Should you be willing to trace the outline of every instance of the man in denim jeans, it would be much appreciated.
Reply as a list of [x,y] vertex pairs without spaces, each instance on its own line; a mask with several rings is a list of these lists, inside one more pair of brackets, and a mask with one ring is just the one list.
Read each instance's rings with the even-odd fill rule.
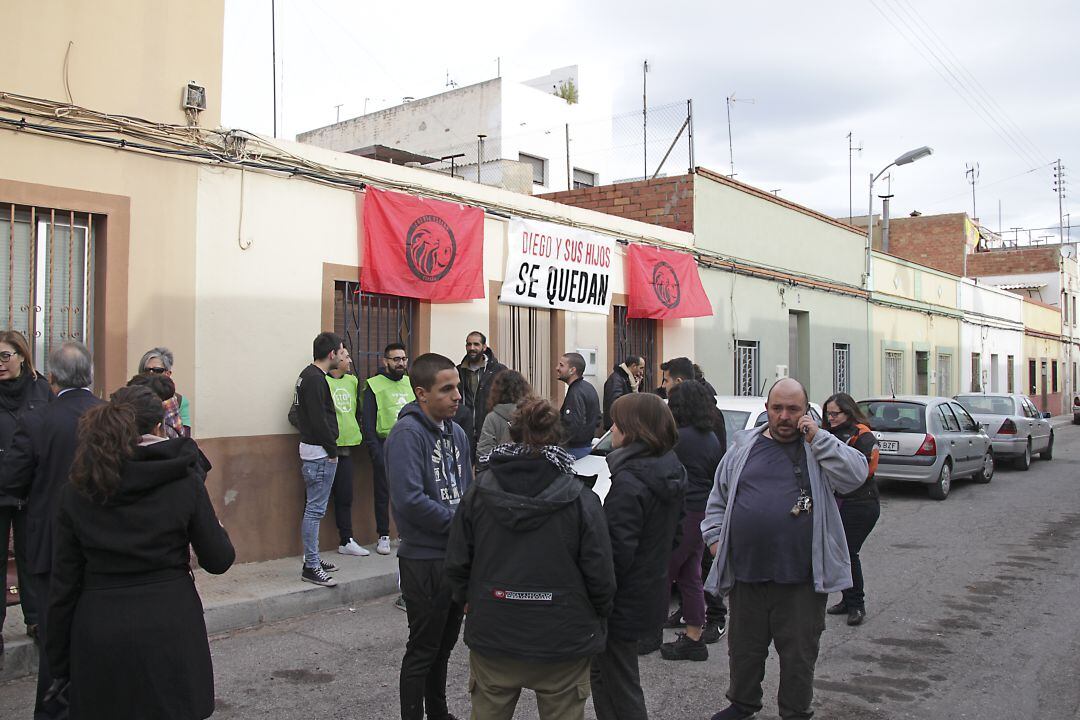
[[322,332],[313,341],[313,362],[300,373],[296,383],[293,405],[288,418],[300,431],[299,453],[302,463],[302,474],[306,488],[306,500],[301,528],[304,556],[301,580],[322,586],[333,587],[337,583],[328,573],[338,569],[334,564],[320,560],[318,541],[320,523],[325,513],[336,472],[338,428],[334,404],[326,376],[340,365],[343,348],[342,338],[331,332]]

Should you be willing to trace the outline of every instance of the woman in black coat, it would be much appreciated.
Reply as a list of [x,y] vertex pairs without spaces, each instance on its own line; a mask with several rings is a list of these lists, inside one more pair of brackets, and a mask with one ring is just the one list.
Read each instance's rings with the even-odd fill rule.
[[[29,346],[21,332],[8,330],[0,333],[0,459],[11,445],[19,418],[24,414],[51,401],[53,394],[46,379],[36,372],[31,361]],[[20,597],[27,634],[34,638],[36,634],[38,603],[29,593],[29,583],[23,581],[26,575],[24,554],[26,512],[14,498],[0,495],[0,545],[5,556],[0,571],[0,588],[7,588],[7,541],[10,531],[14,529],[14,549],[19,578]],[[0,600],[0,628],[6,617],[6,603]],[[0,654],[4,648],[2,635],[0,635]]]
[[613,610],[608,622],[608,640],[604,652],[594,658],[591,675],[594,705],[598,720],[645,720],[647,716],[638,669],[637,640],[660,627],[667,615],[667,569],[682,511],[686,484],[684,468],[672,450],[678,439],[676,424],[665,403],[654,394],[638,393],[621,397],[611,406],[613,451],[606,457],[611,473],[611,487],[603,503],[610,536],[617,588]]
[[217,519],[204,484],[205,472],[196,443],[189,438],[164,439],[162,402],[145,386],[118,389],[109,403],[90,409],[80,420],[79,441],[69,483],[60,493],[49,601],[46,649],[56,691],[69,677],[70,718],[193,720],[209,717],[214,711],[214,681],[202,607],[189,566],[189,545],[193,547],[203,569],[218,575],[230,567],[236,555],[229,537]]

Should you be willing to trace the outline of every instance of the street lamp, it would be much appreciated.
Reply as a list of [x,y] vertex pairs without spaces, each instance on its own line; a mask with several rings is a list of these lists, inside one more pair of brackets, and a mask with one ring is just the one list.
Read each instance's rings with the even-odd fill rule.
[[869,196],[867,221],[868,225],[866,252],[866,284],[868,290],[872,289],[870,284],[871,274],[872,232],[873,226],[872,221],[873,185],[886,171],[893,167],[909,164],[932,154],[933,150],[928,146],[923,146],[902,154],[876,174],[871,174],[869,186]]

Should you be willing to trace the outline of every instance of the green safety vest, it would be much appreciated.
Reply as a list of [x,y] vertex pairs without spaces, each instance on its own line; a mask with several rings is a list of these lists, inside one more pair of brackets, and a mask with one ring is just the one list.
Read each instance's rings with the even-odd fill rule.
[[374,395],[377,406],[377,417],[376,424],[377,436],[385,439],[396,422],[400,411],[406,404],[415,400],[415,395],[408,375],[404,375],[399,381],[393,381],[383,374],[379,374],[368,379],[367,383]]
[[329,385],[336,412],[339,435],[337,439],[337,447],[350,447],[359,445],[362,441],[362,433],[356,417],[358,389],[358,379],[355,375],[345,374],[338,380],[328,374],[326,378]]

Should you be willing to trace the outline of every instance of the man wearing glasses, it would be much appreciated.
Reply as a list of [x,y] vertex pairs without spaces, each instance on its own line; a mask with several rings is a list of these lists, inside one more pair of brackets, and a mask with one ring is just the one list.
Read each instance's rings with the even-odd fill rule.
[[391,343],[385,346],[383,360],[384,370],[366,381],[362,401],[362,434],[371,458],[373,474],[374,511],[379,538],[376,550],[379,554],[386,555],[390,553],[389,524],[389,491],[385,469],[383,449],[386,439],[397,420],[400,410],[416,398],[407,373],[408,355],[403,343]]

